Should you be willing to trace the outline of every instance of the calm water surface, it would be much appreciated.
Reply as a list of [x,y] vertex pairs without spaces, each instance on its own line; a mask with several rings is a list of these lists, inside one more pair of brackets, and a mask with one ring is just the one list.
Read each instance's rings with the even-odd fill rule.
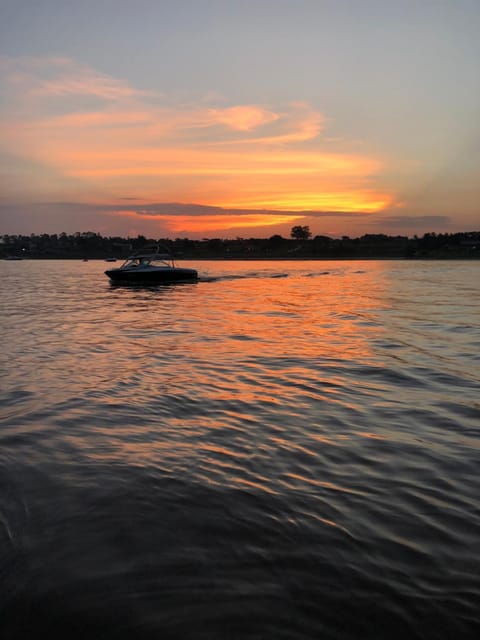
[[26,261],[0,263],[1,292],[0,493],[0,633],[2,638],[56,638],[289,639],[480,638],[480,263],[379,261],[311,262],[201,262],[196,265],[202,277],[199,283],[151,288],[113,287],[104,274],[104,261]]

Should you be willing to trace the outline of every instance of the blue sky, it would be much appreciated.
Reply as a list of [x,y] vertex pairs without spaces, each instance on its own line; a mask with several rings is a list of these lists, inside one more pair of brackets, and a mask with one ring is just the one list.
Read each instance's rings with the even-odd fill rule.
[[241,1],[102,1],[0,0],[0,233],[97,231],[109,235],[217,237],[288,235],[292,224],[309,224],[314,233],[333,235],[373,233],[418,233],[479,229],[480,109],[480,3],[472,0],[415,2],[274,0]]

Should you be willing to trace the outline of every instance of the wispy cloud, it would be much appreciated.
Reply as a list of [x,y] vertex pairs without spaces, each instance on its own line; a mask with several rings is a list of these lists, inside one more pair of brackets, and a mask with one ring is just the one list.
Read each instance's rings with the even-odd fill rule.
[[218,123],[223,124],[232,129],[240,131],[249,131],[263,125],[280,120],[280,115],[271,111],[255,105],[240,105],[221,109],[209,109],[206,114],[211,117],[212,123]]
[[61,77],[54,81],[45,81],[36,88],[32,90],[32,94],[57,96],[73,94],[74,95],[90,95],[99,97],[108,100],[117,100],[120,98],[130,97],[140,95],[128,86],[106,77],[85,72],[77,78]]
[[59,57],[39,58],[14,58],[3,56],[0,59],[0,70],[9,84],[31,96],[51,96],[86,95],[95,96],[107,100],[120,100],[137,96],[147,95],[146,93],[132,87],[127,83],[99,72],[87,66],[79,64],[71,59]]

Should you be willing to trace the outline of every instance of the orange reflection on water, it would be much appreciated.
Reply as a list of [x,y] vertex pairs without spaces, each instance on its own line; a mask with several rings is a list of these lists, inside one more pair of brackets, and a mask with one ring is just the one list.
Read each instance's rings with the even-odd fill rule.
[[[379,363],[373,344],[383,331],[378,313],[387,307],[381,262],[233,262],[221,261],[197,263],[200,274],[211,274],[215,280],[186,286],[147,290],[106,289],[104,305],[99,305],[95,325],[75,321],[70,328],[72,344],[77,347],[76,376],[69,380],[71,394],[88,397],[96,409],[95,448],[90,447],[91,432],[84,440],[84,452],[91,458],[142,465],[156,465],[168,469],[183,469],[212,478],[240,478],[238,482],[264,485],[263,480],[246,472],[252,456],[296,455],[314,460],[320,448],[336,445],[352,436],[341,429],[334,434],[321,429],[317,422],[319,412],[359,411],[358,396],[350,392],[362,384],[361,376],[348,377],[351,367]],[[56,371],[73,368],[60,357],[55,360]],[[376,437],[373,432],[357,429],[361,437]],[[74,446],[82,450],[82,443],[77,440]],[[83,361],[81,353],[90,354]],[[296,433],[305,434],[297,440]]]

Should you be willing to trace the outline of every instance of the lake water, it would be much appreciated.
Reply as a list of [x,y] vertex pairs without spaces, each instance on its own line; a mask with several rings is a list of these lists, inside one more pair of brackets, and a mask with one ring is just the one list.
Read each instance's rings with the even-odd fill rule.
[[136,638],[235,640],[478,638],[480,629],[480,262],[430,261],[219,262],[181,263],[199,268],[199,283],[151,288],[113,287],[103,273],[109,265],[101,261],[37,261],[1,262],[0,525],[0,634],[1,638]]

